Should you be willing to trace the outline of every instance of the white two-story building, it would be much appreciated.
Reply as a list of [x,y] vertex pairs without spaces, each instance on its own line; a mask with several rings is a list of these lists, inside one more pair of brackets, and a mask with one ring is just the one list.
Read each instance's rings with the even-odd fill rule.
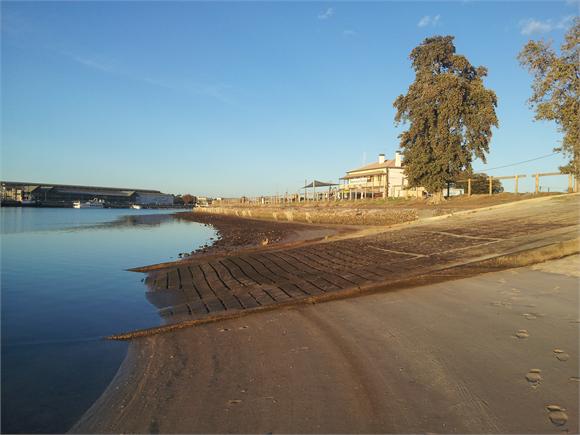
[[[341,178],[340,194],[342,198],[347,199],[373,198],[404,197],[410,194],[407,190],[407,181],[405,177],[402,159],[402,155],[396,151],[394,160],[386,160],[384,154],[379,154],[378,161],[353,170],[347,171],[346,175]],[[414,194],[417,189],[413,189]]]

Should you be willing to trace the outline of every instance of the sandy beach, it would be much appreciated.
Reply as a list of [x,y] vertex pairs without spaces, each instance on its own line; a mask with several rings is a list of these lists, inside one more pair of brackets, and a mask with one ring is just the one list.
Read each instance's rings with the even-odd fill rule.
[[[563,273],[580,266],[579,255],[543,265],[543,270],[520,268],[449,282],[318,305],[266,313],[132,341],[129,354],[111,386],[71,431],[79,433],[289,433],[553,433],[578,432],[578,278]],[[548,411],[551,404],[565,410],[566,421],[560,421],[561,414]],[[540,370],[540,380],[531,382],[525,377],[534,369]]]
[[[574,255],[528,267],[510,269],[513,260],[539,261],[533,252],[548,252],[551,257],[565,256],[564,248],[578,252],[578,196],[568,196],[461,214],[399,228],[359,234],[360,229],[329,228],[212,216],[224,242],[221,248],[200,253],[182,261],[149,267],[148,299],[158,306],[170,328],[184,324],[188,327],[172,329],[156,328],[131,340],[129,352],[114,381],[71,431],[77,433],[360,433],[554,433],[578,431],[578,299],[580,255]],[[289,284],[319,293],[292,297],[274,288],[287,289]],[[244,305],[259,290],[271,298],[254,300],[261,306],[231,308],[236,300]],[[296,259],[294,275],[282,272],[282,258],[289,264]],[[258,241],[267,234],[276,242],[262,247]],[[302,231],[310,231],[301,241],[290,240]],[[355,252],[368,253],[368,263],[355,256]],[[400,286],[401,276],[417,278]],[[361,278],[355,287],[345,280]],[[226,242],[240,240],[234,249]],[[176,310],[182,303],[190,312]]]

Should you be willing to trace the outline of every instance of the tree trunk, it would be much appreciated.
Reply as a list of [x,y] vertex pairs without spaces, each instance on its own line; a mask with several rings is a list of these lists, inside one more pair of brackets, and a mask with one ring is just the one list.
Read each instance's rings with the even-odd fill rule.
[[432,196],[429,201],[430,203],[435,205],[440,204],[445,201],[445,200],[442,189],[441,191],[435,192]]

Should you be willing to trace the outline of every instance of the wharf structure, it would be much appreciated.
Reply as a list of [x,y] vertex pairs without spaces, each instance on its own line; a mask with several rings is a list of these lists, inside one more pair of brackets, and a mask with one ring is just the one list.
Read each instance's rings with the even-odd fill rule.
[[58,207],[71,207],[74,201],[89,201],[93,199],[103,200],[108,206],[117,207],[129,206],[135,204],[146,206],[173,206],[174,197],[170,194],[166,194],[156,190],[92,186],[70,185],[26,182],[19,182],[1,181],[1,198],[3,205],[36,205]]

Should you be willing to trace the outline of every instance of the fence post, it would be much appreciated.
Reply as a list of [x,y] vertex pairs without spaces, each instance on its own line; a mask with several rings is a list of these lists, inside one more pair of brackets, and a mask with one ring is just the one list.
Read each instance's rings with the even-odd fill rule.
[[535,194],[538,194],[539,192],[539,173],[535,174]]
[[471,185],[472,181],[471,178],[468,178],[468,196],[470,197],[472,194],[472,183]]
[[490,176],[489,179],[489,195],[492,195],[493,180],[493,176]]
[[568,174],[568,193],[572,193],[574,191],[573,184],[573,176],[572,174]]
[[518,194],[518,184],[519,178],[517,174],[515,177],[515,194]]

